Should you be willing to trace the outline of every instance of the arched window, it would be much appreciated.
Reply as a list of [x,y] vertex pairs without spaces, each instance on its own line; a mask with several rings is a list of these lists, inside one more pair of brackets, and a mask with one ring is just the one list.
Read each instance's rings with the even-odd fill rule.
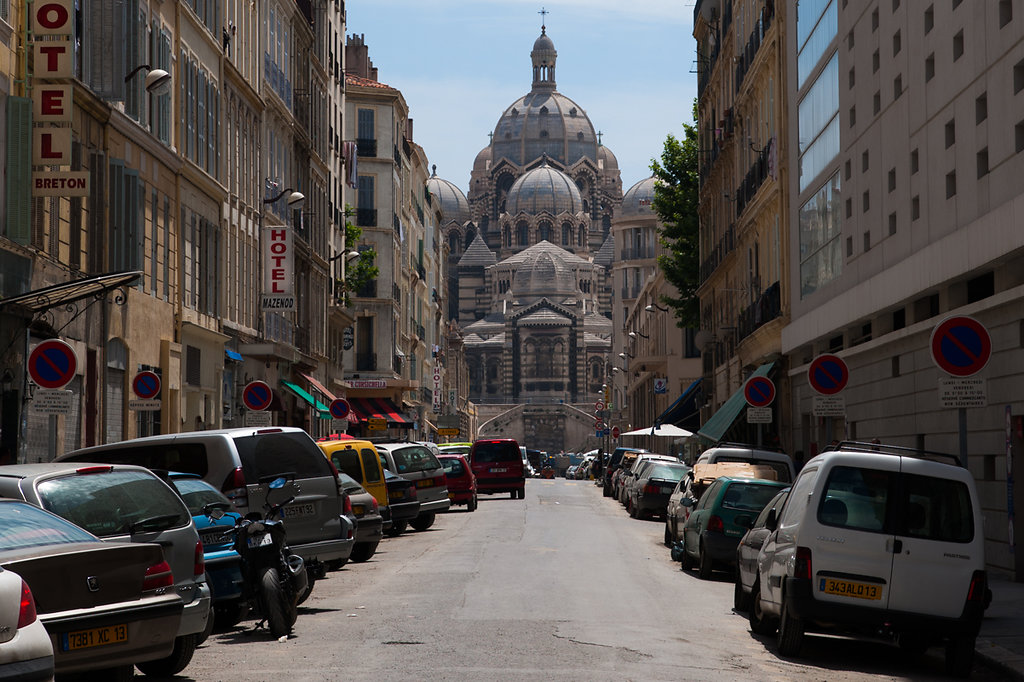
[[449,234],[449,248],[452,254],[459,253],[459,236],[457,232],[453,231]]
[[517,245],[522,246],[528,245],[529,228],[526,221],[519,221],[516,226],[517,234]]
[[579,247],[583,247],[585,243],[585,230],[583,226],[580,226],[578,231],[577,246]]
[[547,221],[541,221],[539,225],[539,236],[540,240],[550,240],[551,224]]
[[562,224],[562,237],[561,244],[567,246],[571,244],[571,235],[572,227],[570,223],[566,222]]

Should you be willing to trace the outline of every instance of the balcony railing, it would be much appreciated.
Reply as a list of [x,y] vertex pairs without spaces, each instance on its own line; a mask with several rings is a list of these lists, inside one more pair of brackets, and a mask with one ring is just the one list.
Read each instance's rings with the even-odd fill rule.
[[401,291],[399,286],[397,283],[393,283],[393,290],[392,294],[394,302],[401,303]]
[[356,225],[362,227],[373,227],[377,225],[377,209],[357,208],[356,211]]
[[632,248],[623,248],[622,253],[623,260],[633,260],[654,258],[656,255],[656,247],[652,245]]
[[292,111],[297,124],[307,133],[310,129],[310,96],[308,91],[295,89],[293,93]]
[[771,26],[774,13],[773,5],[769,3],[763,7],[761,16],[755,25],[742,52],[737,57],[735,76],[735,92],[739,92],[746,74],[749,70],[766,35]]
[[738,319],[737,330],[738,338],[742,339],[748,336],[765,323],[781,315],[781,305],[780,286],[779,282],[775,282],[762,293],[756,301],[741,312]]
[[769,173],[769,159],[770,147],[766,145],[751,166],[737,190],[736,208],[737,216],[741,214],[746,206],[753,198],[757,191],[767,178]]
[[356,297],[363,298],[377,298],[377,280],[375,279],[365,283],[356,293]]
[[376,353],[356,353],[356,371],[375,371],[377,368],[377,360]]
[[630,286],[623,287],[621,291],[621,295],[622,299],[633,299],[637,298],[642,288],[638,285],[630,287]]
[[357,138],[356,140],[358,157],[377,157],[377,140],[375,139]]
[[397,144],[393,149],[393,156],[395,164],[400,168],[402,164],[402,158]]
[[729,253],[735,248],[735,225],[730,225],[711,252],[704,260],[701,265],[701,282],[706,281]]

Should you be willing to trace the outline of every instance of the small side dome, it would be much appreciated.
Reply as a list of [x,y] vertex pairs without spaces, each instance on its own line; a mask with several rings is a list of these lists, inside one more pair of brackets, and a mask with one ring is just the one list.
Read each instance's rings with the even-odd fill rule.
[[509,190],[506,200],[506,212],[513,216],[523,212],[533,216],[545,211],[554,215],[563,213],[576,214],[583,210],[583,202],[577,187],[572,178],[545,163],[519,177]]
[[625,194],[621,203],[619,215],[623,217],[654,216],[652,204],[654,198],[655,178],[652,176],[633,185]]
[[603,162],[603,169],[606,170],[619,168],[617,159],[608,147],[602,145],[598,149],[598,159]]
[[470,219],[471,213],[468,201],[461,189],[449,181],[437,177],[435,164],[432,176],[426,181],[427,188],[431,194],[439,199],[442,211],[443,221],[447,223],[455,222],[461,225]]
[[472,166],[474,171],[488,171],[493,158],[492,155],[492,148],[488,146],[482,149],[477,155]]

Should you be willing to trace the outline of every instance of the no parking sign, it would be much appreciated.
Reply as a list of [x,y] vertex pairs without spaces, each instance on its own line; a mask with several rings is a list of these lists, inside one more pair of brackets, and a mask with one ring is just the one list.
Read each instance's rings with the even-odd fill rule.
[[28,370],[31,380],[43,389],[58,389],[64,387],[73,379],[77,369],[77,356],[73,348],[64,341],[57,339],[51,339],[40,342],[29,355]]

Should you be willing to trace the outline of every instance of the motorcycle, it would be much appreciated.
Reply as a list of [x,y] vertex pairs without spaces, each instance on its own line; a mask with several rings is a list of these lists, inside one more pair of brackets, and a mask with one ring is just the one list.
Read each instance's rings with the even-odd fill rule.
[[[283,508],[295,499],[294,495],[279,503],[270,504],[270,492],[284,488],[294,477],[294,473],[262,477],[258,483],[268,485],[268,492],[265,513],[252,512],[238,519],[234,528],[227,532],[233,535],[234,549],[240,554],[243,575],[242,602],[259,614],[262,620],[257,624],[257,628],[267,623],[272,635],[278,638],[289,635],[297,617],[298,598],[307,591],[308,583],[306,569],[302,558],[289,552],[283,523],[280,519]],[[212,503],[204,511],[210,518],[220,519],[226,510],[222,504]]]

